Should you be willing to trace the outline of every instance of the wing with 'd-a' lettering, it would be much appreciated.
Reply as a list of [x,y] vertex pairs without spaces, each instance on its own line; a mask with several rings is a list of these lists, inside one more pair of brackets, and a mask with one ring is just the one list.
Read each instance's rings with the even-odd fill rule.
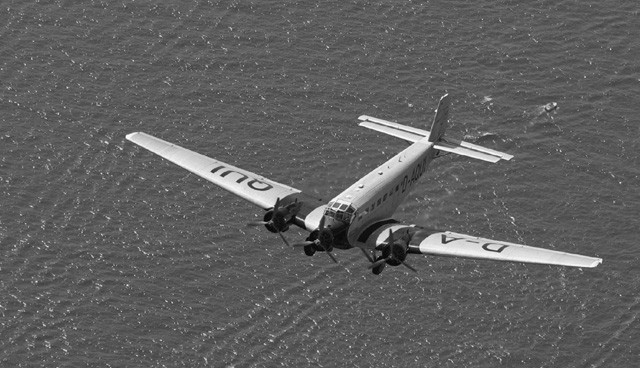
[[497,261],[530,263],[562,266],[592,268],[602,263],[602,259],[593,257],[513,243],[488,239],[447,231],[441,231],[390,221],[365,230],[360,239],[366,248],[381,251],[382,255],[378,257],[375,252],[369,258],[374,274],[379,274],[384,268],[384,263],[396,266],[402,264],[413,270],[405,261],[408,254],[420,254],[432,256],[440,256],[470,258]]
[[532,263],[564,266],[592,268],[602,263],[602,259],[559,251],[488,239],[451,232],[435,232],[422,239],[411,247],[413,252],[429,255],[448,256],[514,262]]
[[272,208],[279,199],[300,193],[301,191],[283,184],[273,181],[243,169],[238,168],[147,134],[142,132],[135,132],[125,136],[128,140],[156,154],[242,198],[264,209]]

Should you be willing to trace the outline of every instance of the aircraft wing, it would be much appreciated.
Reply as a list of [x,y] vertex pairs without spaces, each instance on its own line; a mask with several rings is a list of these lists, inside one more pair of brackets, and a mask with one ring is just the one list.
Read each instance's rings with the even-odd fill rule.
[[302,192],[296,189],[222,162],[192,151],[142,132],[129,133],[126,137],[130,141],[178,165],[236,195],[264,209],[273,207],[278,198],[282,199],[290,195]]
[[426,236],[420,236],[422,232],[418,231],[409,245],[409,252],[431,255],[461,257],[492,260],[556,265],[578,267],[592,268],[602,263],[602,259],[558,251],[476,237],[452,232],[431,232]]

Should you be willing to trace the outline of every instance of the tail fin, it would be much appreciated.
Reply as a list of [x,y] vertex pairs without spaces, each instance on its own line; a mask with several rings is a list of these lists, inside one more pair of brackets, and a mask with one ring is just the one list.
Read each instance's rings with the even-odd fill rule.
[[448,94],[445,94],[440,100],[438,107],[436,111],[430,132],[428,142],[437,142],[441,140],[443,136],[447,126],[449,111],[450,102],[450,98]]
[[440,100],[434,119],[428,140],[429,142],[433,142],[435,149],[495,163],[500,160],[510,160],[513,156],[509,154],[487,148],[466,142],[452,139],[444,139],[444,133],[447,127],[450,102],[449,94],[445,94]]

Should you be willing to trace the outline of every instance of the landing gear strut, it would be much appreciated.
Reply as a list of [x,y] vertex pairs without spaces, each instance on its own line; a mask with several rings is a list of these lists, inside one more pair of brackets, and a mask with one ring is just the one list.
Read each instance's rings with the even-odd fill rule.
[[[379,275],[384,269],[386,265],[386,262],[381,262],[376,265],[377,266],[372,267],[372,273],[376,275]],[[377,261],[385,259],[385,257],[381,256],[380,256],[375,260]]]

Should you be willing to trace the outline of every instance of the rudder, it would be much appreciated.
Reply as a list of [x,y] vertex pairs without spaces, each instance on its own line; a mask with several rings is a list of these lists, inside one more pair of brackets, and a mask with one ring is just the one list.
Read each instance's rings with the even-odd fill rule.
[[429,142],[436,142],[440,141],[443,136],[447,126],[449,110],[450,102],[450,98],[448,94],[445,94],[440,100],[432,125],[429,136]]

